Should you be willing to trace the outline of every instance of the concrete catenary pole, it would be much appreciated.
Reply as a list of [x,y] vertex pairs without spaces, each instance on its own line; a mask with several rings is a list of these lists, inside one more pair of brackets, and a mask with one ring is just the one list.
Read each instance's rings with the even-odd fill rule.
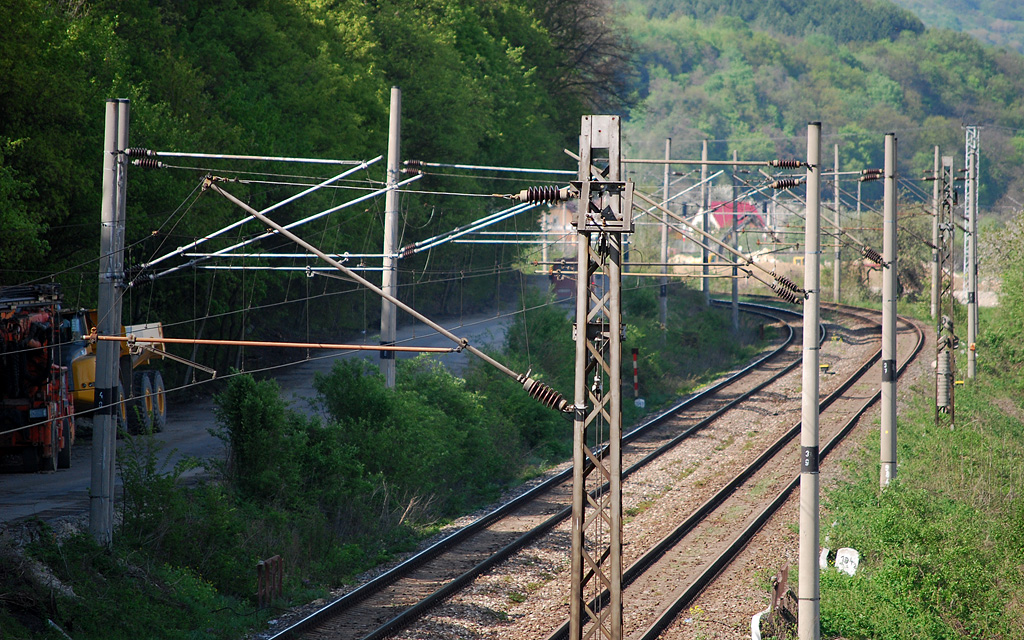
[[933,172],[932,176],[933,182],[932,207],[932,251],[930,316],[932,320],[939,320],[940,281],[940,235],[939,231],[940,217],[940,200],[942,189],[942,181],[939,146],[935,145],[934,149]]
[[833,301],[839,304],[841,293],[841,251],[840,238],[841,232],[839,176],[839,144],[834,144],[834,177],[833,181],[835,234],[833,239],[834,265]]
[[818,563],[819,528],[819,403],[819,341],[820,267],[820,182],[821,178],[820,145],[821,123],[813,122],[808,124],[806,190],[805,255],[805,275],[804,288],[807,293],[804,303],[803,337],[801,446],[799,534],[798,634],[800,640],[820,640],[820,571]]
[[[398,190],[395,186],[399,180],[400,168],[401,110],[401,90],[397,87],[391,88],[388,148],[387,185],[389,189],[385,197],[385,215],[383,253],[382,290],[392,297],[398,297],[398,282],[397,259],[394,254],[398,246],[399,206]],[[397,307],[385,297],[382,301],[380,345],[394,345],[397,333]],[[395,353],[391,351],[380,351],[381,369],[387,388],[394,388],[396,381],[396,370]]]
[[[99,266],[98,323],[97,331],[101,335],[112,336],[121,335],[121,305],[120,288],[123,278],[124,221],[121,215],[119,180],[122,176],[124,155],[119,153],[119,140],[127,141],[128,101],[112,99],[106,101],[101,212],[101,242]],[[119,343],[102,341],[97,344],[95,395],[97,408],[94,419],[94,439],[91,464],[90,505],[90,532],[99,544],[109,547],[112,542],[113,518],[113,488],[114,453],[119,412]]]
[[976,378],[976,350],[978,327],[978,270],[977,253],[978,239],[977,230],[978,208],[978,127],[971,126],[966,128],[966,162],[967,174],[965,203],[967,208],[967,220],[969,241],[966,259],[967,267],[964,276],[967,282],[967,349],[967,379]]
[[[736,167],[734,164],[733,170],[732,185],[732,193],[733,213],[732,220],[733,248],[739,250],[738,201],[739,188],[735,173]],[[738,286],[738,270],[735,264],[732,268],[732,296],[731,300],[732,322],[733,331],[738,333],[739,327]],[[738,162],[738,154],[736,150],[733,150],[733,163]]]
[[[707,182],[708,176],[708,141],[704,140],[702,145],[701,186],[701,209],[702,213],[701,228],[705,233],[709,231],[709,222],[710,192]],[[710,306],[710,287],[709,268],[708,263],[710,255],[706,244],[701,248],[702,268],[702,289],[704,296],[706,305]]]
[[880,470],[880,484],[883,489],[896,477],[897,469],[896,353],[897,273],[898,266],[897,251],[897,141],[894,132],[885,135],[883,210],[883,251],[882,288],[882,358]]
[[[118,161],[116,230],[117,262],[123,279],[123,254],[125,243],[127,189],[127,170],[129,163],[125,152],[129,146],[130,101],[126,99],[118,99]],[[109,467],[107,471],[107,484],[110,488],[109,494],[111,498],[106,504],[107,513],[105,517],[112,531],[114,519],[114,498],[116,474],[116,437],[111,437],[107,440]],[[130,366],[124,371],[119,365],[115,371],[124,388],[123,397],[131,394],[132,375]],[[117,292],[115,317],[117,321],[116,332],[121,332],[121,287]],[[126,409],[133,410],[130,404],[125,407],[121,407],[117,415],[124,414]],[[120,346],[116,354],[120,357]]]
[[[668,314],[668,265],[668,227],[669,221],[666,216],[661,227],[660,260],[662,264],[662,271],[663,275],[660,279],[660,289],[659,293],[660,311],[659,317],[663,330],[667,330]],[[671,138],[665,138],[665,157],[666,163],[664,167],[663,199],[667,208],[670,195],[670,177],[671,173],[668,161],[671,157]]]

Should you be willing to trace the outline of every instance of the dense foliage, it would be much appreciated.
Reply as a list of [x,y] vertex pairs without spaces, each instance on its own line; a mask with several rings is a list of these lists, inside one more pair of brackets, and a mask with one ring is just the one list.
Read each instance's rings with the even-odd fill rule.
[[[847,480],[827,495],[823,517],[822,546],[856,548],[861,555],[861,566],[853,578],[831,570],[822,573],[822,636],[849,638],[976,638],[1019,637],[1024,619],[1018,603],[1024,595],[1024,583],[1018,561],[1024,549],[1020,526],[1024,511],[1024,481],[1019,470],[1024,450],[1024,407],[1020,400],[1024,382],[1020,342],[1024,334],[1024,300],[1020,266],[1023,217],[1020,213],[985,251],[987,264],[1002,274],[1003,285],[998,308],[981,310],[978,353],[978,376],[955,388],[955,423],[953,429],[935,428],[932,381],[926,377],[911,390],[911,401],[899,410],[898,479],[881,493],[878,488],[878,431],[873,432],[862,451],[845,465]],[[957,352],[958,379],[965,378],[966,358]],[[959,334],[963,333],[962,307],[957,307]]]
[[893,0],[893,2],[913,12],[929,27],[942,28],[965,32],[985,43],[1012,48],[1024,53],[1024,7],[1016,0]]
[[[861,566],[853,578],[831,570],[822,573],[822,636],[849,638],[986,638],[1019,636],[1024,619],[1017,604],[1024,595],[1024,583],[1016,560],[1024,551],[1019,525],[1024,512],[1020,463],[1024,450],[1021,427],[1024,409],[1018,399],[1024,383],[1020,368],[1000,366],[1015,350],[991,349],[999,340],[984,339],[978,379],[956,390],[956,427],[952,430],[934,428],[931,384],[914,387],[914,401],[900,414],[899,478],[883,492],[878,492],[877,431],[859,456],[846,466],[850,482],[829,493],[823,518],[823,546],[851,546],[861,553]],[[995,330],[995,315],[982,315],[984,331]],[[1012,332],[1021,332],[1021,321],[1017,315]]]
[[[104,99],[123,96],[132,99],[132,141],[137,145],[169,150],[368,159],[385,149],[389,86],[405,88],[403,140],[407,156],[438,160],[535,162],[558,149],[564,125],[572,123],[586,96],[566,93],[551,72],[566,66],[530,2],[476,2],[238,2],[52,3],[41,0],[15,0],[4,5],[0,64],[5,80],[0,93],[4,196],[27,210],[25,225],[40,249],[47,240],[55,256],[20,243],[27,264],[47,270],[92,259],[96,245],[67,242],[97,233],[99,172]],[[131,184],[129,243],[135,230],[151,231],[190,188],[147,177]]]
[[[53,612],[39,595],[46,587],[23,584],[16,561],[0,543],[0,575],[17,583],[20,605],[0,608],[0,622],[13,628],[12,637],[21,637],[22,619],[36,624],[42,611],[81,638],[107,637],[109,621],[132,615],[122,638],[148,625],[163,637],[185,637],[185,630],[208,629],[203,637],[238,637],[238,627],[272,615],[272,610],[251,615],[255,563],[278,553],[286,559],[288,598],[303,601],[316,597],[324,586],[337,585],[437,530],[436,525],[496,498],[500,490],[569,456],[572,422],[528,397],[519,384],[489,366],[472,367],[463,381],[429,357],[398,361],[397,387],[389,390],[375,367],[360,359],[338,361],[329,374],[314,378],[316,415],[310,416],[289,409],[274,381],[234,375],[217,399],[217,435],[225,442],[226,457],[213,460],[203,481],[184,481],[199,461],[183,461],[168,472],[163,452],[152,436],[128,436],[118,450],[124,493],[113,558],[84,536],[58,546],[47,534],[31,553],[48,564],[63,563],[57,575],[75,589],[94,590],[96,582],[108,580],[92,614],[84,605]],[[745,326],[736,334],[723,322],[726,312],[704,307],[701,293],[673,287],[670,297],[670,328],[664,334],[657,321],[656,289],[636,287],[626,291],[627,345],[641,351],[641,391],[652,409],[756,351],[757,326]],[[518,317],[497,357],[512,366],[532,373],[572,398],[574,347],[566,306],[534,299],[532,309]],[[656,357],[666,340],[679,346],[669,358]],[[641,414],[630,401],[626,403],[626,425]],[[186,605],[171,615],[164,610],[180,599]],[[623,379],[631,379],[629,358],[623,364]],[[125,598],[126,607],[116,611],[117,598]]]
[[[96,295],[104,100],[120,96],[131,100],[130,146],[164,151],[368,160],[386,153],[391,86],[402,88],[402,157],[440,162],[538,166],[566,164],[561,149],[575,140],[580,114],[594,105],[619,105],[625,96],[625,58],[619,32],[607,21],[605,0],[502,0],[480,3],[465,0],[373,1],[148,2],[13,0],[4,4],[0,23],[0,224],[1,285],[51,277],[63,283],[68,306],[93,306]],[[284,265],[298,271],[285,273],[206,271],[189,267],[148,279],[190,259],[181,256],[147,270],[147,262],[241,218],[241,210],[198,185],[206,172],[226,178],[225,189],[258,209],[342,171],[330,167],[162,158],[170,169],[129,169],[126,263],[131,284],[124,301],[126,322],[161,321],[176,335],[278,335],[301,326],[309,332],[332,334],[362,330],[376,321],[380,302],[367,300],[349,283],[335,280],[305,281],[302,258]],[[498,270],[490,253],[454,247],[441,253],[404,260],[401,296],[418,299],[425,312],[451,312],[455,276],[469,304],[488,304]],[[379,253],[384,201],[378,198],[298,229],[328,252]],[[402,198],[402,242],[422,239],[495,211],[501,201],[408,194]],[[339,184],[345,190],[325,189],[273,214],[286,223],[380,188],[385,172],[380,161]],[[433,175],[412,187],[431,192],[493,193],[509,186]],[[180,354],[218,367],[244,366],[247,355],[236,349],[205,348]],[[250,222],[196,249],[209,252],[257,236],[263,229]],[[247,248],[291,252],[295,246],[270,239]]]
[[895,38],[905,31],[924,32],[924,25],[916,16],[888,1],[868,2],[850,2],[846,0],[805,0],[801,2],[777,0],[629,0],[624,4],[644,9],[650,18],[665,18],[676,16],[687,16],[703,21],[713,21],[721,17],[738,18],[756,30],[801,37],[816,34],[824,35],[838,42],[871,41]]
[[[894,34],[878,32],[865,39],[840,37],[805,27],[794,28],[801,38],[783,35],[791,30],[773,25],[772,3],[750,3],[746,10],[757,12],[747,23],[728,13],[711,23],[712,14],[684,10],[691,4],[666,5],[670,10],[651,13],[648,3],[630,2],[633,12],[626,21],[637,50],[641,69],[640,102],[627,129],[627,139],[637,156],[659,156],[667,136],[683,156],[698,157],[701,139],[712,140],[711,159],[723,159],[736,150],[742,160],[804,156],[803,141],[808,121],[822,121],[824,149],[839,143],[841,168],[855,170],[883,165],[883,134],[897,132],[901,175],[912,180],[931,168],[935,144],[962,164],[963,123],[982,125],[980,201],[987,214],[993,205],[1011,205],[1006,196],[1024,186],[1021,96],[1024,92],[1024,56],[985,47],[967,35],[950,31],[910,29]],[[858,11],[863,3],[844,3],[844,10],[829,12],[829,18],[841,18]],[[872,11],[891,5],[880,2],[865,4]],[[802,8],[815,3],[793,3]]]
[[1019,213],[1002,228],[993,229],[985,236],[991,239],[979,247],[983,267],[986,272],[998,272],[1000,277],[999,296],[999,305],[993,312],[992,321],[979,332],[986,348],[994,352],[997,358],[984,360],[999,363],[998,371],[1015,374],[1024,379],[1024,289],[1024,270],[1020,267],[1024,259],[1024,213]]

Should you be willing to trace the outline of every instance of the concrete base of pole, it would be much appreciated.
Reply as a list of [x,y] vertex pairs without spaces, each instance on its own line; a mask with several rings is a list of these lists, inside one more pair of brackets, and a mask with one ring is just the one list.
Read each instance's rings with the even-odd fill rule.
[[[801,631],[800,636],[800,640],[820,640],[820,630],[817,623],[820,618],[820,599],[810,599],[798,598],[798,627]],[[813,633],[804,634],[803,630],[812,630]]]

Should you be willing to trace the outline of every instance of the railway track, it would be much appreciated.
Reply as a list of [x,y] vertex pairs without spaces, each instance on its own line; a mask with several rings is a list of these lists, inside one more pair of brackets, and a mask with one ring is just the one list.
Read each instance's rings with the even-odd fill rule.
[[[548,480],[371,581],[276,634],[271,638],[379,638],[391,636],[441,605],[476,578],[565,523],[570,511],[571,468]],[[757,394],[769,398],[787,393],[771,390],[791,375],[800,362],[801,346],[794,343],[794,326],[800,316],[792,311],[747,304],[744,311],[757,314],[786,327],[781,344],[758,360],[626,434],[623,449],[623,477],[627,487],[633,477],[707,428]],[[624,577],[624,589],[644,591],[644,576],[656,575],[664,563],[675,564],[695,534],[698,538],[718,511],[735,512],[745,486],[756,486],[763,494],[767,476],[779,475],[778,468],[797,469],[796,456],[787,445],[798,431],[798,425],[775,437],[768,447],[686,517],[655,545],[648,545],[640,557],[625,556],[631,564]],[[841,384],[832,384],[831,394],[824,399],[823,420],[826,412],[879,358],[879,349],[867,338],[860,349],[866,352],[860,367]],[[878,324],[877,313],[843,309],[853,326],[846,336],[869,335]],[[711,578],[694,579],[688,596],[684,593],[674,600],[685,603],[661,606],[664,621],[671,620],[673,607],[684,606]],[[728,559],[715,561],[704,573],[712,577]],[[629,613],[627,620],[650,620],[652,616]],[[731,546],[739,549],[746,543],[742,533]],[[557,627],[551,637],[563,637],[568,628]],[[822,442],[830,437],[822,422]],[[755,531],[759,525],[752,521],[747,528]],[[627,603],[644,600],[627,597]],[[595,604],[603,595],[594,594]],[[832,445],[823,446],[823,455]],[[793,462],[785,462],[788,453]]]
[[[801,423],[797,421],[793,425],[678,525],[631,564],[623,573],[623,598],[626,604],[624,636],[644,640],[659,638],[681,613],[689,610],[696,598],[742,550],[771,516],[777,512],[799,485],[799,462],[798,447]],[[867,357],[852,375],[820,401],[821,460],[825,458],[852,429],[860,418],[877,399],[881,370],[879,349]],[[914,333],[915,339],[902,344],[899,353],[902,371],[922,347],[924,338],[920,327],[901,319],[902,331]],[[548,637],[553,640],[569,637],[567,620]],[[666,597],[651,599],[635,595],[665,592]],[[592,607],[608,594],[603,593],[592,600]],[[727,521],[741,526],[722,526]],[[695,555],[693,549],[702,549],[702,553]]]

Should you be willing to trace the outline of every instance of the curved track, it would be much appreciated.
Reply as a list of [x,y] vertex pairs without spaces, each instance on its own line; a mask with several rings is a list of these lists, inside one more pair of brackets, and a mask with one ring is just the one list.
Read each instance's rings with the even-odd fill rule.
[[[658,638],[740,552],[760,529],[781,507],[799,484],[799,473],[786,473],[800,467],[795,443],[799,442],[801,423],[797,422],[701,505],[625,570],[623,576],[623,597],[631,611],[623,617],[633,622],[623,635],[646,640]],[[878,399],[880,391],[871,382],[880,379],[880,349],[867,357],[852,375],[820,401],[821,460],[852,430],[863,413]],[[901,319],[902,330],[912,332],[916,338],[908,345],[902,345],[900,373],[920,351],[925,336],[916,324]],[[569,637],[567,620],[549,636],[551,640]],[[608,593],[603,593],[591,602],[592,606],[601,606]],[[713,557],[694,556],[693,549],[707,550]],[[664,593],[665,598],[650,598],[637,594]],[[839,310],[834,304],[822,307]],[[721,526],[730,521],[737,526]]]
[[[277,638],[299,637],[318,638],[377,638],[391,636],[449,598],[482,574],[568,519],[571,467],[546,481],[364,585],[273,636]],[[800,347],[794,343],[793,319],[800,316],[795,312],[745,303],[745,312],[758,314],[789,327],[781,345],[748,366],[624,435],[624,476],[625,480],[755,394],[763,391],[792,371],[800,362]],[[798,431],[798,425],[774,443],[662,540],[633,562],[625,574],[623,587],[628,589],[645,575],[656,575],[659,562],[670,556],[672,548],[686,547],[686,539],[747,482],[764,482],[755,478],[762,468],[786,451],[786,445]],[[823,401],[823,408],[831,404],[880,357],[874,349],[855,374]],[[840,311],[869,328],[878,324],[876,319],[865,320],[864,311],[847,309]],[[670,620],[672,606],[664,606],[664,620]],[[707,583],[694,582],[694,595]],[[710,577],[721,569],[716,563],[708,572]],[[831,443],[822,448],[823,457],[831,447]],[[746,540],[737,538],[737,550]]]

